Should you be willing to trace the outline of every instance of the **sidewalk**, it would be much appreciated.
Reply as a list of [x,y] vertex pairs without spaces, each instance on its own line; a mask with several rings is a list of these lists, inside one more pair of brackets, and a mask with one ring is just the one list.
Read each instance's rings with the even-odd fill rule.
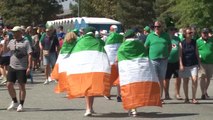
[[[92,117],[84,117],[83,115],[85,112],[85,102],[84,98],[80,98],[71,100],[66,99],[66,94],[56,94],[53,92],[55,84],[54,81],[48,85],[43,85],[44,77],[43,73],[36,72],[34,75],[34,84],[30,84],[30,80],[26,86],[27,90],[27,95],[26,100],[24,106],[26,111],[19,113],[15,111],[7,111],[6,109],[11,101],[9,95],[5,86],[0,86],[0,120],[80,120],[84,119],[105,120],[112,120],[116,119],[125,120],[129,120],[126,110],[125,112],[122,107],[122,103],[117,103],[116,98],[116,90],[114,87],[112,90],[112,96],[113,94],[112,100],[107,100],[103,97],[99,97],[95,98],[94,109],[98,114]],[[184,104],[183,100],[179,101],[174,99],[175,100],[165,100],[166,104],[164,104],[162,108],[156,107],[146,107],[138,109],[139,115],[140,116],[134,119],[140,119],[147,120],[151,119],[170,120],[208,120],[212,119],[213,115],[213,87],[211,82],[209,90],[209,94],[212,98],[209,100],[199,100],[200,104],[196,105],[192,104]],[[173,97],[174,95],[174,80],[171,80],[170,87],[170,96]],[[201,94],[200,92],[200,88],[198,87],[197,97],[200,98]],[[189,87],[189,95],[191,98],[191,87]],[[182,87],[181,89],[182,97],[184,97]],[[191,85],[191,82],[188,84]]]

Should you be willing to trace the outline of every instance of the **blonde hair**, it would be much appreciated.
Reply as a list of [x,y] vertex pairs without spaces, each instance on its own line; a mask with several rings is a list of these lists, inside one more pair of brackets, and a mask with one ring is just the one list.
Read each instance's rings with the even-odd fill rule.
[[64,38],[66,42],[70,43],[71,42],[76,40],[77,39],[77,35],[73,32],[68,32],[65,36],[65,38]]

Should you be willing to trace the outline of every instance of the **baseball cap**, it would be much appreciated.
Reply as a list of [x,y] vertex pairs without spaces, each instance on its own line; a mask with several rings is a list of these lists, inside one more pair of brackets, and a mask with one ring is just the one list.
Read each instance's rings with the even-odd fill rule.
[[202,31],[202,33],[208,33],[209,31],[209,29],[207,28],[203,28]]
[[13,27],[12,31],[14,32],[21,31],[23,29],[19,26],[14,26],[16,27]]

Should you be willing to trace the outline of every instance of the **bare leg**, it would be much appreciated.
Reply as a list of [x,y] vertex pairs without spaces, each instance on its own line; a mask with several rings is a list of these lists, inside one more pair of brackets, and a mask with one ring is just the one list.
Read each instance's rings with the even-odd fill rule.
[[[206,86],[205,91],[206,96],[207,94],[207,91],[210,83],[210,79],[208,77],[206,80],[206,84],[205,88]],[[207,97],[208,97],[209,96],[207,96]]]
[[163,90],[164,86],[163,81],[165,80],[161,80],[159,81],[160,85],[160,93],[162,99],[163,94]]
[[165,79],[164,81],[163,79],[164,84],[165,98],[166,99],[170,99],[169,91],[169,87],[170,81],[169,79]]
[[197,80],[197,76],[194,76],[190,79],[192,79],[192,99],[196,99],[197,86],[198,82]]
[[175,83],[175,89],[176,97],[180,98],[180,90],[181,82],[181,78],[177,77],[179,78],[176,78]]
[[9,94],[10,94],[11,98],[15,98],[16,96],[16,92],[14,88],[14,83],[11,82],[7,82],[7,86]]
[[48,79],[50,71],[50,65],[49,64],[45,66],[45,75],[46,79]]
[[188,94],[188,88],[189,78],[184,78],[183,81],[183,86],[185,97],[186,100],[189,99]]
[[19,97],[20,101],[24,101],[26,96],[26,93],[25,84],[19,84],[19,90],[20,88],[19,93]]
[[94,98],[93,96],[87,96],[85,97],[86,101],[86,110],[91,110],[89,111],[93,110],[93,106]]
[[206,87],[205,83],[206,81],[205,77],[201,77],[200,80],[200,86],[202,94],[202,95],[206,95],[205,94],[206,90],[205,92]]
[[120,85],[117,85],[117,96],[121,96],[120,93]]

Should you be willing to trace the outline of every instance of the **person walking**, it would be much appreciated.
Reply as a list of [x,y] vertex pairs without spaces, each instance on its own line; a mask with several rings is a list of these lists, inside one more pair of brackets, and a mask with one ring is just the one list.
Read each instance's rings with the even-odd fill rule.
[[210,80],[213,76],[213,39],[208,36],[209,32],[209,30],[208,28],[204,28],[201,33],[201,37],[197,40],[197,47],[199,54],[199,56],[201,60],[201,67],[203,72],[201,74],[200,79],[200,83],[201,93],[202,91],[201,99],[205,100],[205,99],[209,97],[207,92],[210,82]]
[[[154,32],[150,33],[148,36],[144,45],[145,45],[145,47],[149,49],[149,57],[154,66],[154,68],[157,74],[159,80],[161,91],[161,98],[163,94],[163,80],[165,79],[166,71],[168,60],[169,55],[171,48],[171,41],[169,35],[165,32],[163,32],[161,23],[160,21],[156,21],[154,24]],[[164,103],[163,99],[162,98],[162,103]]]
[[192,82],[192,102],[193,104],[197,104],[198,102],[196,98],[197,87],[198,81],[198,70],[200,63],[200,61],[196,44],[196,40],[192,39],[192,33],[191,28],[187,28],[186,31],[185,39],[180,43],[179,55],[180,69],[180,77],[183,78],[183,85],[185,97],[185,103],[189,103],[188,88],[189,78],[191,78]]
[[136,108],[140,107],[149,106],[160,106],[162,105],[160,97],[160,86],[158,80],[158,78],[154,69],[154,67],[150,60],[149,60],[147,51],[143,44],[143,42],[138,39],[134,30],[130,29],[125,34],[125,40],[119,48],[118,51],[118,62],[120,79],[121,93],[123,108],[128,111],[129,116],[133,117],[137,116],[137,112]]
[[[14,39],[13,39],[9,41],[5,41],[3,47],[4,52],[9,51],[11,51],[10,63],[7,76],[7,85],[8,91],[12,99],[12,101],[10,105],[7,109],[7,110],[11,110],[15,109],[18,111],[16,112],[21,112],[24,110],[23,107],[26,95],[26,92],[25,85],[27,81],[27,75],[29,75],[31,68],[31,57],[32,49],[30,44],[28,40],[26,40],[22,37],[22,33],[21,28],[22,27],[16,26],[12,29],[12,31],[14,35]],[[14,83],[15,85],[16,80],[18,80],[19,92],[19,104],[16,96],[16,92],[14,88]]]
[[45,73],[46,81],[45,79],[44,85],[48,84],[51,80],[52,81],[50,77],[51,71],[53,68],[56,62],[57,56],[59,52],[59,42],[57,38],[56,34],[54,34],[54,30],[53,26],[50,26],[46,29],[46,33],[42,35],[42,36],[40,40],[39,47],[40,45],[40,50],[42,53],[42,55],[41,55],[43,58],[43,63],[45,67]]
[[[120,88],[118,80],[119,75],[118,72],[118,68],[117,63],[116,61],[118,48],[119,48],[123,41],[123,35],[118,34],[117,31],[117,27],[116,25],[112,25],[110,28],[110,34],[107,38],[105,42],[105,46],[104,47],[110,62],[111,68],[111,77],[110,75],[111,81],[111,85],[113,86],[114,84],[117,88],[117,102],[121,102],[122,101],[121,99],[120,92]],[[110,100],[111,99],[110,96],[104,96],[105,98]]]
[[168,62],[167,66],[166,75],[164,82],[165,99],[167,100],[171,99],[170,97],[169,90],[169,86],[170,80],[173,74],[173,78],[176,78],[175,83],[175,98],[179,100],[181,100],[182,99],[180,95],[180,91],[181,79],[179,77],[179,45],[180,41],[179,37],[175,36],[175,32],[176,32],[174,27],[170,27],[168,31],[171,39],[172,44],[172,48],[170,54],[168,58]]

